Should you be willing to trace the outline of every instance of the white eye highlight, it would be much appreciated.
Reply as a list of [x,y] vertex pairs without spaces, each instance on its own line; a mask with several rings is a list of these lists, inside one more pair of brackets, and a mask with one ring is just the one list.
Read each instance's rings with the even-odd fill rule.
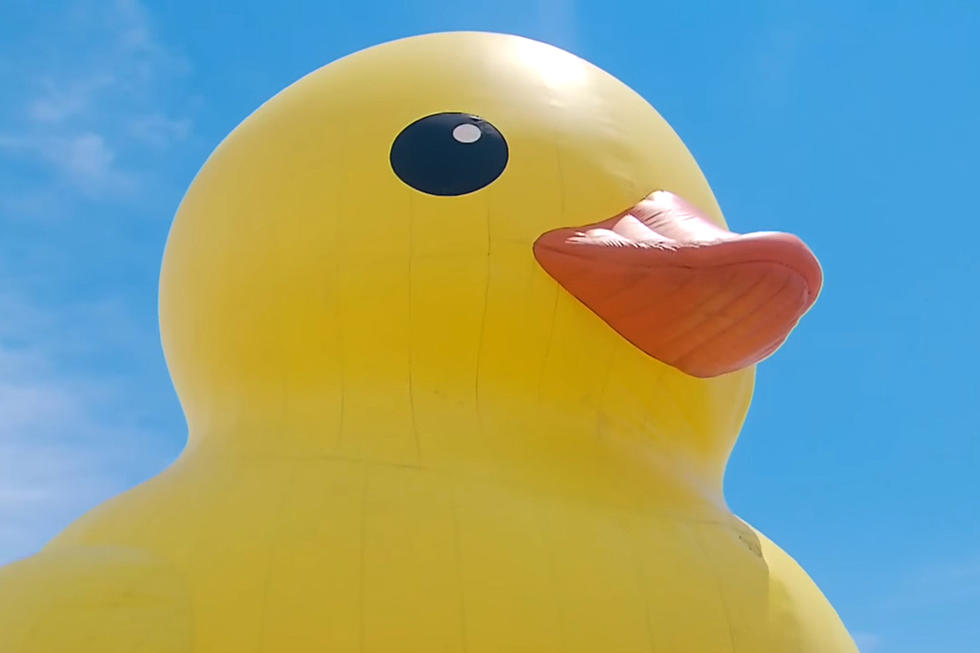
[[480,139],[482,133],[479,127],[469,123],[465,123],[459,125],[454,128],[452,134],[454,139],[461,143],[473,143]]

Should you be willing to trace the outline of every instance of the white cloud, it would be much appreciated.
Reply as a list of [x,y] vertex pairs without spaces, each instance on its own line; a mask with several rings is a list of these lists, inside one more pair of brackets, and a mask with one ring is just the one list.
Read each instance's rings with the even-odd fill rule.
[[[20,438],[37,436],[35,431],[39,430],[43,433],[53,427],[60,428],[77,421],[78,411],[71,398],[64,389],[57,386],[35,383],[25,383],[19,380],[15,382],[6,381],[0,384],[0,415],[4,415],[0,429],[0,438],[10,437],[15,435]],[[0,355],[7,353],[0,349]]]
[[104,180],[112,175],[112,167],[115,154],[106,144],[105,140],[101,135],[86,131],[78,133],[69,138],[50,142],[49,147],[42,150],[48,160],[81,185]]
[[108,190],[118,193],[132,191],[136,183],[136,177],[115,166],[116,154],[103,135],[90,131],[81,130],[60,135],[37,134],[32,136],[16,138],[0,136],[0,150],[29,155],[43,162],[61,179],[71,187],[87,196],[98,196]]
[[90,445],[110,435],[86,409],[80,385],[59,375],[37,351],[14,349],[0,344],[0,448],[0,564],[32,553],[82,511],[122,488],[101,459],[106,452]]
[[131,119],[128,124],[128,131],[131,136],[149,145],[159,148],[165,147],[176,141],[182,140],[188,136],[191,126],[191,121],[186,118],[178,119],[170,118],[162,114],[155,113],[137,116]]
[[[133,205],[112,213],[110,203],[139,201],[141,209],[165,176],[161,151],[190,136],[189,100],[180,83],[190,67],[158,38],[150,16],[136,0],[77,0],[56,10],[39,3],[37,29],[4,43],[6,58],[18,65],[0,65],[7,93],[0,113],[0,299],[0,564],[33,552],[88,509],[162,469],[180,448],[183,432],[161,361],[155,323],[137,323],[132,302],[136,290],[113,287],[113,276],[102,272],[87,278],[98,265],[109,268],[131,264],[133,239],[108,221],[137,213]],[[97,220],[99,239],[73,253],[73,236],[91,227],[89,221],[52,224],[41,218],[71,215]]]
[[[5,109],[9,126],[0,135],[0,155],[12,159],[18,168],[40,165],[52,174],[51,182],[93,198],[135,198],[141,183],[147,146],[158,149],[188,137],[191,119],[176,112],[183,110],[169,92],[168,84],[188,72],[190,66],[156,38],[151,21],[143,6],[134,0],[107,2],[85,1],[42,22],[44,32],[24,41],[43,44],[40,51],[25,59],[28,64],[18,68],[19,91]],[[4,206],[31,205],[22,198],[30,195],[30,189],[21,189],[16,197],[0,198]],[[34,194],[43,194],[49,189],[36,189]]]
[[41,82],[42,90],[27,104],[27,114],[30,120],[37,123],[59,124],[90,109],[95,94],[114,83],[114,79],[109,73],[93,74],[86,78],[75,80],[64,80],[56,81],[48,77]]
[[123,489],[124,485],[111,472],[111,467],[101,460],[98,452],[82,446],[19,443],[6,441],[19,438],[23,435],[6,430],[0,436],[0,565],[36,552],[52,537],[88,509]]
[[[112,302],[100,301],[62,307],[60,312],[48,312],[22,297],[0,294],[0,384],[0,564],[35,552],[74,519],[101,502],[161,469],[174,455],[179,433],[175,433],[161,450],[161,437],[143,427],[139,410],[130,404],[136,395],[125,377],[113,372],[99,372],[86,365],[77,373],[70,361],[86,354],[71,339],[97,340],[100,325],[115,324],[119,328],[110,336],[125,354],[140,343],[128,342],[126,318]],[[101,344],[89,342],[88,347],[101,349]]]

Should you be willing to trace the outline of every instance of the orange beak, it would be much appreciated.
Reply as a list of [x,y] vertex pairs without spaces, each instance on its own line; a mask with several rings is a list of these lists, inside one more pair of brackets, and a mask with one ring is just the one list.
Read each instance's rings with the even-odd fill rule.
[[714,224],[698,209],[673,193],[658,190],[625,212],[589,226],[552,230],[539,237],[533,246],[535,258],[555,280],[631,343],[655,358],[693,376],[707,378],[735,371],[759,362],[774,352],[817,298],[823,278],[818,260],[797,236],[774,232],[736,234]]

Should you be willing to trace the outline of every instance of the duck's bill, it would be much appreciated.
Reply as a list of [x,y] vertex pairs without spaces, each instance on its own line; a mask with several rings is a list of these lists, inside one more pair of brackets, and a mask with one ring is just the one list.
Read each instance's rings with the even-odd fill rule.
[[821,267],[810,249],[795,235],[773,232],[736,234],[714,224],[698,209],[675,194],[658,190],[626,212],[591,225],[556,230],[543,234],[534,244],[534,256],[553,278],[631,343],[655,358],[695,377],[713,377],[754,365],[774,352],[817,298],[822,281]]

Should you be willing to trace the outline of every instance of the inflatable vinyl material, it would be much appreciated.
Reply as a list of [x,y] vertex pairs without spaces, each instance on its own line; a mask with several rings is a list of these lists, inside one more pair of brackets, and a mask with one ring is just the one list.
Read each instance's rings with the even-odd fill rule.
[[694,376],[710,377],[744,368],[773,353],[816,299],[821,283],[821,272],[815,257],[795,235],[768,232],[740,236],[710,222],[699,210],[668,191],[656,191],[629,211],[582,230],[560,229],[544,234],[535,244],[535,256],[552,276],[621,334],[649,354]]
[[402,40],[359,52],[310,74],[265,103],[218,147],[193,182],[174,219],[161,270],[160,323],[167,361],[189,425],[189,446],[167,471],[82,516],[38,554],[0,570],[0,651],[7,653],[395,653],[640,653],[854,653],[856,649],[832,607],[802,569],[773,543],[729,511],[721,490],[725,466],[750,402],[756,363],[774,352],[819,293],[820,265],[799,238],[777,233],[738,234],[728,230],[710,187],[680,139],[648,103],[612,76],[561,50],[515,36],[450,32]]

